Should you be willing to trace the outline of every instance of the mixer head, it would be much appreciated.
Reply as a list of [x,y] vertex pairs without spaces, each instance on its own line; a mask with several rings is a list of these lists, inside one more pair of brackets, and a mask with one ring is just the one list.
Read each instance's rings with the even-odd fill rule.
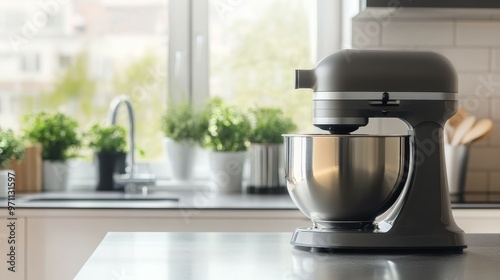
[[448,59],[441,55],[432,52],[414,51],[402,51],[344,50],[328,56],[321,60],[315,68],[310,70],[296,70],[296,88],[309,88],[314,90],[313,97],[313,124],[320,129],[328,131],[333,134],[348,134],[367,124],[370,117],[389,117],[400,118],[408,120],[414,117],[427,118],[431,120],[442,118],[443,114],[433,116],[431,110],[421,106],[423,100],[442,101],[456,99],[457,85],[457,76],[453,66]]
[[357,130],[361,126],[355,125],[342,125],[344,124],[337,125],[333,125],[329,124],[331,125],[315,125],[319,128],[323,130],[329,131],[331,135],[347,135]]

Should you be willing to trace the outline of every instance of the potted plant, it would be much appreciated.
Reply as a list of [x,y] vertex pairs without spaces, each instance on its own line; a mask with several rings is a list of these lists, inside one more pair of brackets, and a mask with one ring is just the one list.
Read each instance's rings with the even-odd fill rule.
[[78,124],[76,120],[62,113],[53,113],[41,112],[41,113],[29,115],[25,118],[23,129],[27,139],[34,143],[39,143],[42,147],[43,170],[42,174],[43,180],[43,190],[48,191],[63,190],[67,187],[68,179],[68,167],[67,160],[76,156],[76,150],[80,145],[80,139],[77,133]]
[[116,125],[103,126],[99,124],[94,124],[85,135],[88,147],[94,150],[97,163],[97,172],[98,178],[96,190],[101,191],[111,191],[117,189],[113,177],[113,173],[125,173],[126,157],[126,131],[122,126]]
[[242,186],[242,174],[251,127],[248,117],[242,112],[236,108],[220,104],[213,106],[209,106],[209,112],[207,115],[207,128],[204,143],[206,148],[210,149],[209,157],[209,161],[211,172],[211,180],[220,191],[225,192],[241,192]]
[[0,197],[7,197],[9,192],[8,188],[12,183],[14,172],[15,171],[5,168],[10,164],[11,160],[20,160],[23,156],[24,152],[24,148],[21,140],[15,136],[12,130],[4,130],[0,128]]
[[195,148],[197,144],[201,144],[204,136],[204,131],[201,114],[197,112],[191,105],[185,103],[171,104],[162,117],[161,126],[163,132],[165,136],[164,142],[167,160],[171,168],[173,178],[177,180],[184,181],[188,180],[192,177],[192,173],[194,165]]
[[286,188],[284,182],[284,169],[283,139],[282,134],[290,133],[296,130],[296,126],[290,118],[284,115],[281,109],[270,107],[263,107],[251,110],[252,126],[252,130],[249,139],[251,143],[250,148],[251,170],[249,184],[247,189],[249,193],[286,193]]

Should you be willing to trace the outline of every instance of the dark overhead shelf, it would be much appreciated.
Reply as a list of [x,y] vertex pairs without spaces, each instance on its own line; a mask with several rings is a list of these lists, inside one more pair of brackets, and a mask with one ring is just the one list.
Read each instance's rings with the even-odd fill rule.
[[367,0],[367,7],[405,7],[412,8],[410,7],[421,8],[500,8],[500,1],[496,0],[438,0],[440,1],[432,0]]

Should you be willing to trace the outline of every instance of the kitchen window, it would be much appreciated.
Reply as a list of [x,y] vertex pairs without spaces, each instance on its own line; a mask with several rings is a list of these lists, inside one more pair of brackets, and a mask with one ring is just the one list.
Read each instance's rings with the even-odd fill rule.
[[[61,111],[77,118],[82,129],[88,129],[93,123],[106,121],[110,100],[119,94],[128,95],[133,104],[136,116],[136,152],[140,161],[148,161],[159,178],[168,177],[163,148],[159,121],[169,99],[188,101],[200,107],[212,96],[222,97],[229,103],[247,108],[258,105],[279,106],[293,116],[303,131],[310,130],[311,95],[293,90],[294,68],[312,68],[318,59],[343,47],[349,47],[350,19],[344,15],[352,14],[359,9],[358,1],[300,0],[92,0],[47,1],[21,0],[0,2],[0,9],[4,15],[18,15],[4,18],[0,27],[0,34],[9,40],[0,41],[0,52],[12,54],[20,63],[20,72],[8,70],[10,56],[0,56],[0,66],[6,75],[0,76],[0,89],[3,95],[16,97],[17,103],[8,116],[1,112],[2,126],[19,129],[22,116],[33,111]],[[125,113],[118,122],[126,125]],[[92,154],[88,151],[83,154],[89,161]],[[24,76],[21,72],[28,71],[37,73]],[[67,82],[72,77],[78,77],[77,81]],[[86,176],[74,175],[80,179]]]
[[313,51],[316,45],[313,41],[315,26],[315,16],[316,6],[314,1],[302,0],[287,1],[283,0],[255,0],[253,1],[234,1],[233,6],[227,6],[223,9],[216,5],[211,5],[208,12],[209,82],[209,95],[220,97],[229,102],[245,108],[259,106],[276,106],[282,108],[286,114],[293,116],[295,121],[304,130],[309,130],[312,124],[307,116],[312,115],[310,94],[294,94],[294,68],[312,68],[314,63]]
[[[2,127],[19,129],[24,115],[32,112],[49,111],[61,111],[77,119],[82,130],[86,130],[94,123],[106,121],[109,105],[114,96],[121,94],[128,95],[133,103],[138,123],[136,127],[138,147],[144,151],[144,159],[151,160],[157,159],[162,149],[159,130],[158,117],[165,110],[167,100],[168,24],[169,5],[168,0],[70,0],[66,1],[52,0],[1,1],[0,9],[4,15],[17,15],[4,18],[0,27],[0,35],[7,40],[0,40],[0,53],[8,53],[18,61],[18,66],[15,70],[10,67],[10,56],[0,56],[0,89],[9,101],[18,98],[17,106],[7,116],[4,110],[0,116],[2,120],[14,120],[9,122],[2,121]],[[83,156],[90,159],[90,151],[84,151]],[[149,124],[141,126],[141,122]],[[126,126],[126,122],[119,121]]]

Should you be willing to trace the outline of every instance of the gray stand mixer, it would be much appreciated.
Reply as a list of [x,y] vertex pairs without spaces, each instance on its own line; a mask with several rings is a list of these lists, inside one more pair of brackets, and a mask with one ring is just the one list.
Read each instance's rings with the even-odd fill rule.
[[[303,134],[285,135],[286,179],[289,193],[296,205],[313,223],[312,227],[296,229],[292,237],[291,244],[303,247],[337,249],[448,249],[459,251],[466,247],[464,232],[457,226],[452,216],[444,164],[443,140],[443,124],[457,111],[457,76],[452,64],[443,56],[430,52],[406,51],[394,51],[344,50],[326,57],[313,70],[296,70],[296,88],[313,88],[313,124],[332,134]],[[397,118],[406,123],[409,129],[408,135],[372,135],[350,134],[360,127],[367,125],[370,118]]]

